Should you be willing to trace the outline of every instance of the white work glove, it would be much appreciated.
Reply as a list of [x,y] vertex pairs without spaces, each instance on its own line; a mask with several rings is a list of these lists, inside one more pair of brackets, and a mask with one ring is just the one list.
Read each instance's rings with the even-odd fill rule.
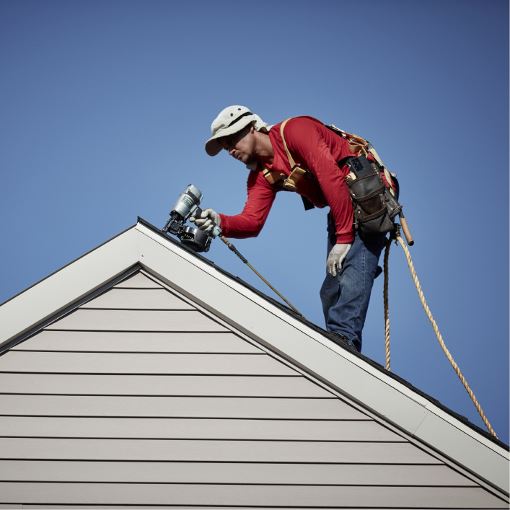
[[351,244],[335,244],[331,250],[328,256],[327,261],[327,272],[334,277],[337,275],[337,271],[341,269],[343,262],[348,252],[351,247]]
[[218,213],[217,213],[212,209],[209,208],[202,211],[201,216],[194,218],[194,222],[200,230],[202,230],[210,234],[212,234],[215,227],[220,227],[221,219]]

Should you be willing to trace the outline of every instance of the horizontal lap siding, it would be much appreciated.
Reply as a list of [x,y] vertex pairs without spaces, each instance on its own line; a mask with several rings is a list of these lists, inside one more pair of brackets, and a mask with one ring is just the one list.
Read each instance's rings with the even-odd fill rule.
[[16,346],[12,351],[40,350],[63,351],[116,352],[151,352],[160,353],[164,352],[175,353],[185,352],[210,353],[262,353],[260,349],[230,332],[202,332],[198,333],[188,332],[139,332],[127,331],[123,332],[101,331],[96,331],[92,336],[90,332],[78,331],[50,331],[46,330],[39,333],[27,341]]
[[0,438],[0,458],[11,459],[45,459],[116,460],[202,461],[245,462],[309,462],[313,463],[328,462],[342,463],[413,464],[439,464],[439,461],[408,443],[319,442],[271,441],[258,441],[188,440],[62,439],[16,438]]
[[264,349],[197,309],[194,304],[140,273],[91,300],[0,357],[0,504],[103,504],[220,505],[317,506],[390,507],[426,505],[439,508],[495,505],[493,497],[447,466],[268,353]]
[[80,308],[85,309],[94,308],[117,309],[135,309],[176,310],[190,310],[195,308],[189,304],[175,296],[166,290],[162,288],[160,289],[113,289],[98,297],[89,301]]
[[[11,483],[0,483],[0,498],[6,502],[22,501],[32,503],[44,501],[56,504],[82,503],[109,504],[197,505],[279,505],[296,508],[317,505],[328,507],[350,506],[354,507],[399,508],[403,506],[427,508],[443,508],[450,498],[455,501],[455,508],[475,508],[486,503],[488,499],[483,490],[477,488],[405,487],[373,487],[369,490],[363,487],[343,486],[251,486],[241,485],[219,486],[188,485],[126,484],[45,484]],[[507,508],[506,504],[492,496],[489,501],[496,508]]]
[[421,485],[448,486],[474,486],[472,482],[445,466],[431,465],[397,465],[391,466],[376,464],[276,464],[173,462],[102,462],[14,460],[0,460],[0,481],[66,481],[144,483],[181,483],[226,484],[230,483],[253,484],[292,484],[311,485],[315,484],[338,485],[395,485],[414,486],[418,480]]
[[106,353],[10,351],[0,358],[0,371],[19,372],[74,373],[135,374],[195,374],[284,375],[295,375],[295,371],[266,355],[252,354],[240,355],[196,354],[184,354]]
[[388,441],[405,442],[401,437],[371,421],[351,421],[277,420],[223,419],[208,419],[206,429],[202,419],[174,418],[147,418],[142,420],[135,418],[91,418],[87,419],[59,417],[17,417],[4,417],[0,421],[0,436],[25,437],[43,437],[122,438],[190,439],[199,438],[215,439],[329,441]]
[[172,397],[90,396],[28,395],[0,395],[0,414],[9,415],[63,416],[119,416],[229,418],[276,419],[331,419],[335,420],[356,419],[364,419],[364,414],[336,399],[265,398],[207,397]]
[[55,330],[69,330],[92,331],[100,330],[115,331],[227,331],[225,327],[210,319],[200,312],[192,310],[170,310],[166,311],[160,310],[111,310],[85,309],[81,308],[52,324],[46,329]]
[[230,396],[263,397],[331,397],[331,394],[296,373],[291,376],[259,376],[187,375],[148,375],[68,374],[37,374],[36,378],[32,373],[0,373],[0,393],[71,394],[94,395],[138,395],[191,396]]

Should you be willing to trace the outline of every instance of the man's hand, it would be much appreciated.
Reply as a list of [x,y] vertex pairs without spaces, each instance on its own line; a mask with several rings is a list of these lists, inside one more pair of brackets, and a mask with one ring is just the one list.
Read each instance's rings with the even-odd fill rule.
[[212,209],[209,208],[202,211],[201,215],[193,220],[199,229],[204,231],[211,234],[215,226],[220,226],[221,220],[220,215]]
[[335,244],[331,250],[328,256],[327,261],[327,269],[328,273],[334,277],[337,275],[337,271],[339,271],[346,256],[348,252],[351,247],[351,244]]

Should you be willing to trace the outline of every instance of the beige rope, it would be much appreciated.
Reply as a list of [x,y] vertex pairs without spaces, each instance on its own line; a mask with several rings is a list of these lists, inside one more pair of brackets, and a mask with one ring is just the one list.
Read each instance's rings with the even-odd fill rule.
[[385,366],[386,370],[391,371],[390,364],[390,331],[389,308],[388,288],[389,276],[389,255],[392,239],[387,239],[384,260],[384,288],[383,292],[384,302],[384,310],[385,332]]
[[[489,431],[494,437],[498,437],[495,432],[485,414],[469,385],[467,381],[453,357],[447,348],[437,325],[427,304],[408,249],[404,242],[397,232],[396,239],[403,249],[405,254],[410,271],[423,307],[431,323],[439,343],[454,370],[464,386],[484,423]],[[387,354],[387,359],[389,359],[389,351]],[[389,348],[389,339],[388,341],[388,350]],[[385,257],[385,265],[386,263],[386,255]]]

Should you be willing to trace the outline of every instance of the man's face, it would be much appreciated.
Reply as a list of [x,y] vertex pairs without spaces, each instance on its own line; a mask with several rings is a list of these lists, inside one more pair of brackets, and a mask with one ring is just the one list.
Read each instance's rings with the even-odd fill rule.
[[250,125],[237,133],[221,139],[222,146],[231,156],[247,165],[251,163],[255,160],[255,141],[254,128]]

